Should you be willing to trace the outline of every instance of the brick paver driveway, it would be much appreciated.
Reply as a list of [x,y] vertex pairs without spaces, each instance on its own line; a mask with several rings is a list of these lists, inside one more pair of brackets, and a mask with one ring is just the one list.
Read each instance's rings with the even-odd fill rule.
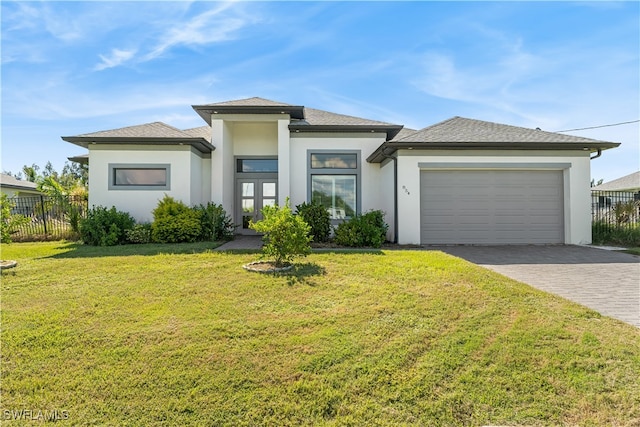
[[449,246],[447,247],[431,247],[483,266],[506,276],[525,283],[542,290],[553,293],[593,309],[604,315],[609,316],[640,327],[640,257],[623,253],[588,247],[576,246]]

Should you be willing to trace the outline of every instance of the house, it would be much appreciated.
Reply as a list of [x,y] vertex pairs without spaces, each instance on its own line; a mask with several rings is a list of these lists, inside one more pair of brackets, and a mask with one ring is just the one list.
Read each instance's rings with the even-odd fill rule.
[[207,125],[198,128],[181,130],[160,122],[61,138],[88,149],[90,205],[114,206],[130,213],[140,221],[151,221],[151,212],[165,193],[190,205],[210,202],[219,203],[236,219],[238,233],[251,233],[248,220],[259,219],[262,206],[283,203],[288,196],[292,206],[315,199],[327,208],[336,224],[352,215],[374,209],[383,210],[390,226],[388,238],[402,244],[537,244],[549,243],[582,244],[591,242],[590,209],[590,155],[620,144],[458,117],[415,131],[401,125],[355,117],[258,98],[192,106]]
[[621,191],[625,192],[634,193],[640,192],[640,171],[638,171],[622,177],[609,182],[598,185],[591,188],[592,191]]
[[15,198],[39,196],[43,194],[37,190],[37,185],[32,182],[20,180],[8,174],[0,174],[0,190],[2,194],[6,194],[10,198]]
[[600,213],[603,209],[606,210],[618,203],[626,203],[632,201],[640,201],[640,171],[638,171],[606,183],[591,187],[592,197],[592,211]]

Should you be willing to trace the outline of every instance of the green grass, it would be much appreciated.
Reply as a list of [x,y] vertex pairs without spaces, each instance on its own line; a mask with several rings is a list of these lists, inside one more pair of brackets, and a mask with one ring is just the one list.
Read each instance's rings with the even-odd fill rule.
[[[68,411],[61,425],[225,425],[234,426],[275,425],[425,425],[429,426],[528,425],[632,426],[640,424],[640,330],[437,251],[320,252],[301,261],[290,275],[265,275],[244,271],[240,265],[257,259],[257,253],[211,253],[212,244],[127,246],[104,249],[57,242],[3,245],[1,258],[18,260],[18,267],[2,273],[2,366],[0,416],[8,410]],[[33,425],[33,421],[19,421],[15,424]]]
[[627,248],[623,251],[621,252],[624,252],[635,255],[640,255],[640,247],[629,247],[631,248]]

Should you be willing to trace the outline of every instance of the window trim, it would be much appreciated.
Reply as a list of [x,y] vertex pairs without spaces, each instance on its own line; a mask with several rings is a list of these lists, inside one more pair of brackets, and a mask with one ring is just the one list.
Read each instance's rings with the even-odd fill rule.
[[[311,203],[312,197],[312,176],[336,175],[355,176],[356,180],[356,184],[355,188],[356,194],[356,205],[355,210],[356,214],[361,214],[362,198],[362,181],[361,150],[327,149],[307,149],[307,203]],[[356,168],[312,168],[312,164],[311,160],[312,154],[356,154]],[[332,224],[336,225],[345,220],[343,219],[331,219]]]
[[[171,164],[129,163],[108,163],[108,190],[112,191],[142,191],[140,190],[149,191],[165,191],[171,189]],[[142,170],[147,169],[164,169],[166,174],[166,180],[165,185],[123,185],[115,184],[115,173],[116,169],[138,169]]]

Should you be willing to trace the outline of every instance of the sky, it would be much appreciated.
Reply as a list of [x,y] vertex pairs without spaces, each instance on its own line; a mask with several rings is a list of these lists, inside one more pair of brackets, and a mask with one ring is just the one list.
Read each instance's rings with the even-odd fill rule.
[[185,2],[147,1],[121,2],[29,2],[1,1],[1,169],[17,173],[25,165],[50,163],[60,171],[68,157],[86,153],[84,149],[61,140],[61,136],[70,136],[158,121],[183,129],[206,125],[190,106],[257,96],[282,102],[398,124],[419,129],[456,116],[553,131],[635,122],[566,133],[622,144],[592,161],[592,179],[608,181],[640,170],[640,2],[461,2],[329,2],[207,1]]

